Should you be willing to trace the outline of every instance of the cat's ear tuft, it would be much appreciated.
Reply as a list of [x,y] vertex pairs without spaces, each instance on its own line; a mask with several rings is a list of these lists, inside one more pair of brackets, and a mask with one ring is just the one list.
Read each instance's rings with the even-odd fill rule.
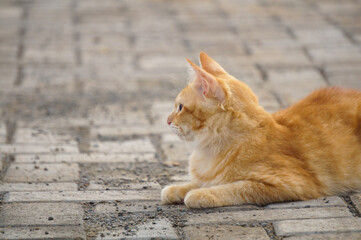
[[222,102],[225,98],[225,93],[221,85],[216,79],[216,78],[209,73],[199,67],[191,61],[187,59],[194,71],[196,75],[196,79],[194,80],[193,85],[196,89],[199,94],[201,94],[206,97],[211,98],[215,98],[218,100]]
[[217,76],[221,75],[226,74],[226,72],[215,60],[208,56],[205,52],[201,52],[200,55],[200,61],[202,69],[213,75]]

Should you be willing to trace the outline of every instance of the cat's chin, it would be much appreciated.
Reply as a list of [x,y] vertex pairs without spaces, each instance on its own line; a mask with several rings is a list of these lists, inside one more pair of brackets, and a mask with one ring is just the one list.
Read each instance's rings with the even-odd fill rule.
[[190,135],[183,135],[177,134],[180,139],[184,141],[194,141],[195,137],[194,139],[194,135],[188,134]]

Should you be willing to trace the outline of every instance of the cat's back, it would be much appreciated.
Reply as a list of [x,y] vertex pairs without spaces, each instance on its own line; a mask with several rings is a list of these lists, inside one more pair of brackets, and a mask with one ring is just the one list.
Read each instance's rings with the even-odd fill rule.
[[312,93],[308,96],[297,103],[286,109],[277,112],[272,115],[279,124],[291,127],[295,125],[304,123],[308,125],[313,124],[323,125],[338,124],[343,123],[352,126],[357,127],[356,125],[361,124],[361,91],[351,89],[347,89],[339,87],[331,87],[318,90]]
[[275,120],[284,130],[284,137],[281,141],[281,146],[290,146],[298,152],[301,157],[302,161],[306,163],[310,172],[316,174],[320,182],[324,183],[323,194],[329,195],[343,193],[345,189],[352,190],[360,189],[361,183],[361,92],[356,90],[350,90],[336,87],[318,90],[294,105],[286,109],[273,114]]

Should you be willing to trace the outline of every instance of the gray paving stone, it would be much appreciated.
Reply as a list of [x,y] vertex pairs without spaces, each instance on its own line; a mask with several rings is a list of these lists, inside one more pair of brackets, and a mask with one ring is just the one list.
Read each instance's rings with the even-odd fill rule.
[[90,50],[111,51],[120,51],[129,49],[130,45],[130,39],[122,34],[116,35],[118,34],[106,34],[102,33],[100,34],[83,34],[81,37],[80,41],[80,45],[81,49],[86,50]]
[[323,233],[319,234],[311,234],[295,236],[283,237],[283,239],[292,240],[336,240],[343,239],[358,240],[361,238],[359,232],[354,232],[352,233],[343,233],[327,234]]
[[355,218],[330,218],[326,219],[312,219],[290,220],[281,221],[274,223],[275,231],[277,235],[283,236],[298,235],[302,234],[319,233],[324,233],[347,232],[361,232],[361,219]]
[[107,153],[154,153],[155,149],[153,145],[150,141],[149,139],[145,138],[143,139],[132,140],[121,142],[113,142],[109,141],[95,142],[91,142],[91,146],[90,148],[92,152]]
[[157,162],[155,157],[155,153],[131,153],[127,154],[119,153],[112,154],[104,153],[93,153],[89,154],[38,154],[40,155],[34,154],[31,155],[27,154],[17,154],[15,158],[15,163],[38,163],[36,164],[45,163],[115,163],[119,162],[119,163],[142,162]]
[[[287,106],[305,97],[315,90],[327,86],[326,81],[323,80],[321,76],[316,70],[310,69],[306,69],[302,70],[269,70],[267,73],[269,81],[269,88],[280,96],[284,105]],[[284,86],[281,89],[280,86]]]
[[8,240],[23,239],[86,239],[86,236],[82,226],[41,226],[37,227],[18,227],[4,228],[0,228],[0,239]]
[[[0,65],[0,73],[2,77],[1,76],[0,83],[0,88],[3,89],[8,89],[13,88],[14,85],[16,80],[17,74],[17,68],[15,64],[7,65]],[[1,46],[1,41],[0,44]]]
[[156,190],[120,190],[98,191],[56,191],[44,192],[46,191],[38,192],[10,192],[5,195],[4,202],[56,202],[60,201],[69,202],[94,201],[113,201],[117,200],[122,201],[132,201],[155,200],[159,200],[160,196],[160,191]]
[[0,152],[6,153],[19,154],[32,154],[37,153],[35,154],[52,153],[78,153],[78,151],[77,146],[71,145],[61,145],[55,144],[51,145],[47,144],[42,145],[38,144],[30,143],[28,144],[0,144]]
[[186,57],[184,56],[174,56],[154,55],[144,55],[143,57],[139,59],[139,66],[146,71],[163,72],[185,71],[186,67],[187,66],[185,61]]
[[95,208],[95,212],[99,214],[117,214],[118,212],[125,211],[133,213],[150,212],[159,212],[159,208],[162,211],[173,211],[186,210],[186,209],[185,205],[161,205],[160,201],[142,201],[140,202],[124,202],[118,203],[120,202],[114,203],[98,203]]
[[309,49],[309,53],[312,58],[315,62],[320,64],[335,63],[360,63],[361,61],[361,50],[358,50],[360,49],[353,47],[355,48],[347,49],[341,49],[337,48],[333,49],[319,49],[321,48],[313,49]]
[[94,181],[90,181],[89,185],[87,188],[87,190],[132,190],[138,190],[147,189],[160,190],[161,188],[160,184],[156,182],[152,182],[134,183],[125,183],[121,184],[118,186],[110,186],[103,184],[97,183]]
[[121,126],[117,125],[118,126],[101,126],[93,128],[92,129],[92,137],[95,138],[96,136],[105,137],[111,138],[124,136],[139,135],[159,134],[163,133],[170,132],[169,128],[165,128],[161,126],[157,125],[141,125],[135,126],[133,125],[129,126],[125,125]]
[[328,208],[317,208],[295,209],[274,209],[272,210],[268,209],[262,210],[244,211],[236,212],[218,213],[200,214],[196,214],[188,218],[187,225],[200,224],[204,224],[232,222],[236,221],[239,222],[253,222],[272,221],[276,221],[294,219],[298,219],[327,218],[333,218],[337,217],[340,218],[351,217],[352,215],[347,208],[343,207],[332,207]]
[[75,146],[76,146],[77,143],[73,140],[75,138],[71,136],[64,134],[58,134],[54,132],[48,130],[37,128],[22,128],[18,127],[16,130],[16,135],[15,133],[13,142],[17,144],[23,143],[28,144],[36,143],[37,144],[69,144]]
[[183,229],[185,233],[185,238],[190,240],[195,239],[236,239],[249,240],[258,239],[263,240],[269,239],[268,235],[262,227],[249,227],[229,226],[225,225],[219,226],[215,226],[187,226]]
[[74,70],[72,67],[58,66],[30,66],[32,67],[27,67],[23,69],[22,74],[22,81],[21,88],[31,89],[42,88],[57,88],[64,87],[62,88],[68,87],[73,83],[74,79]]
[[93,123],[94,126],[113,126],[113,127],[121,125],[130,126],[135,125],[139,126],[140,125],[146,125],[150,124],[149,120],[148,120],[145,111],[125,111],[123,106],[116,104],[105,105],[97,106],[93,109],[90,110],[89,117]]
[[79,169],[78,164],[72,163],[65,163],[43,164],[32,164],[12,163],[8,169],[4,177],[4,182],[52,182],[57,181],[61,182],[79,180]]
[[46,225],[50,226],[55,225],[82,225],[83,219],[83,210],[81,204],[69,203],[13,203],[2,205],[0,216],[0,224],[2,227],[7,226],[27,226]]
[[292,208],[299,208],[320,207],[344,207],[348,206],[346,204],[340,197],[336,196],[332,196],[330,197],[325,197],[317,199],[306,201],[300,201],[292,202],[280,203],[270,204],[265,207],[267,208],[273,209]]
[[63,49],[62,51],[50,50],[43,51],[40,49],[26,49],[24,53],[24,61],[27,63],[35,63],[33,64],[40,63],[44,63],[44,64],[48,63],[69,64],[74,64],[75,62],[75,55],[73,51],[72,50],[72,46],[71,46],[67,49]]
[[26,191],[24,192],[31,191],[76,191],[78,187],[76,183],[67,182],[55,183],[34,183],[30,182],[32,183],[2,183],[0,186],[0,191],[7,192],[11,192]]
[[133,236],[128,236],[124,234],[124,230],[106,231],[101,231],[98,235],[96,239],[102,240],[111,239],[118,239],[122,238],[129,239],[147,239],[151,238],[172,239],[179,239],[170,221],[164,218],[161,218],[156,220],[147,222],[137,226],[138,229]]

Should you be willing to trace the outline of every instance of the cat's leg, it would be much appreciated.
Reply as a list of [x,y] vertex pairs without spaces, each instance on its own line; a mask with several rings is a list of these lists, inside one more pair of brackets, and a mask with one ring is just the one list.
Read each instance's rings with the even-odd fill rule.
[[188,208],[206,208],[246,204],[245,203],[263,205],[273,202],[277,202],[293,200],[298,200],[299,198],[296,193],[281,187],[277,187],[258,182],[248,181],[240,181],[238,182],[215,186],[207,188],[200,188],[188,192],[184,200],[184,202]]
[[161,193],[161,200],[162,204],[172,204],[181,203],[183,202],[185,197],[188,192],[194,189],[199,188],[198,184],[194,182],[191,182],[186,184],[180,185],[171,185],[164,188]]

